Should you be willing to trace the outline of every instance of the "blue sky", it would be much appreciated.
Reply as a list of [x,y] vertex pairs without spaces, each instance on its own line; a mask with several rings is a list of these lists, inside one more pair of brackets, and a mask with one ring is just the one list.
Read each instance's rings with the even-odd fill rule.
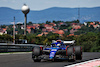
[[0,7],[9,7],[15,9],[21,9],[24,3],[25,3],[29,6],[31,10],[41,10],[46,9],[52,7],[68,7],[72,8],[80,6],[81,7],[96,7],[100,6],[100,0],[0,0]]

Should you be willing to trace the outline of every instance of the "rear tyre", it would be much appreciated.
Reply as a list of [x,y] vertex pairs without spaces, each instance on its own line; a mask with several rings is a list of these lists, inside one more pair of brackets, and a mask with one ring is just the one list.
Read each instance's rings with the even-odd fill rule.
[[82,47],[80,46],[76,46],[74,47],[75,49],[76,60],[82,60]]

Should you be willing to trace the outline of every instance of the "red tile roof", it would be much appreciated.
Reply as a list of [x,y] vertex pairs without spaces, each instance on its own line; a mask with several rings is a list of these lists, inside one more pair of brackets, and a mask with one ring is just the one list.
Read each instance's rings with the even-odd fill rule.
[[58,34],[64,34],[64,31],[63,30],[59,30]]
[[42,36],[44,34],[39,34],[36,36]]
[[74,36],[74,34],[71,34],[67,35],[67,37],[72,36]]
[[79,31],[76,29],[77,30],[71,29],[70,32],[72,35],[73,33]]
[[49,24],[44,24],[44,27],[47,27],[48,25]]
[[64,34],[64,31],[63,30],[54,30],[53,33],[62,34],[60,35]]
[[45,28],[41,30],[44,32],[47,30]]
[[47,32],[41,32],[43,33],[36,35],[38,36],[42,36],[43,34],[46,35],[49,33]]
[[59,24],[61,25],[65,23],[61,22]]
[[4,28],[2,29],[5,31],[8,29]]
[[92,23],[91,21],[90,25],[94,25],[93,21]]
[[47,32],[42,33],[46,35],[49,33]]
[[31,26],[27,25],[27,28],[30,29],[32,28],[35,29],[35,26]]
[[27,28],[28,33],[31,33],[31,29],[29,29]]
[[77,23],[72,23],[72,25],[77,25]]
[[50,23],[50,25],[56,26],[56,24],[54,23]]
[[80,26],[76,26],[75,29],[80,29],[82,27]]
[[93,25],[93,27],[97,27],[99,25],[97,24],[95,25]]

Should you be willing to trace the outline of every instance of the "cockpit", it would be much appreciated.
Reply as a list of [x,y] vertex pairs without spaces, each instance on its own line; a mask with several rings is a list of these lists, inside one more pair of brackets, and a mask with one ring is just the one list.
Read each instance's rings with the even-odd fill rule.
[[62,44],[61,40],[57,40],[56,42],[51,44],[53,48],[54,47],[60,47]]

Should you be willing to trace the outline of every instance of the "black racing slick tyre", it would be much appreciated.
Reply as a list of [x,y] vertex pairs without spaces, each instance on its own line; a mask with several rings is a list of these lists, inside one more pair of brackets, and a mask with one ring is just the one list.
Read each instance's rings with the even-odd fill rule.
[[34,56],[39,56],[41,54],[41,50],[40,47],[34,47],[33,52]]
[[42,60],[38,57],[41,55],[41,51],[40,47],[35,47],[33,48],[32,57],[34,62],[40,62]]
[[69,55],[70,57],[73,53],[73,47],[69,47],[67,50],[68,57]]
[[42,60],[40,59],[34,59],[34,62],[40,62]]
[[80,46],[76,46],[74,47],[75,49],[76,60],[82,60],[82,47]]
[[74,47],[69,47],[67,51],[68,57],[68,61],[75,61],[76,59],[74,49]]

